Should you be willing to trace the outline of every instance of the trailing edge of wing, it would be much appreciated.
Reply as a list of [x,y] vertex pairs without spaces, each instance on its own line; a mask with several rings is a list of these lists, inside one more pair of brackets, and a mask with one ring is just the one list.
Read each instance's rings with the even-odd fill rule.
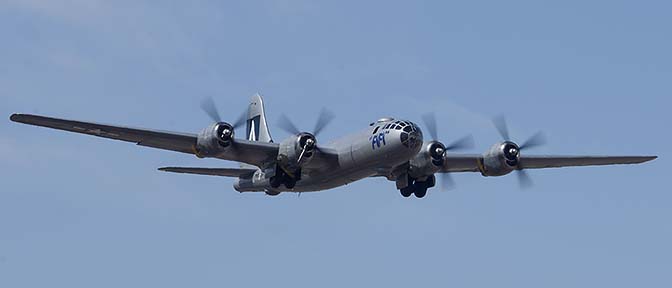
[[209,168],[187,167],[162,167],[157,170],[168,172],[180,173],[193,174],[215,176],[235,177],[248,178],[252,176],[255,173],[256,169],[232,168]]

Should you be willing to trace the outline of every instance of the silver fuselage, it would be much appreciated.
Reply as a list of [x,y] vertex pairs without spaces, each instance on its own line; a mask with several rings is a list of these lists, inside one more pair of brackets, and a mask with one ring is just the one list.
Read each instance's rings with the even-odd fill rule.
[[[422,147],[423,139],[422,133],[418,126],[409,121],[402,121],[414,127],[411,137],[415,143],[409,144],[407,139],[409,134],[402,129],[383,129],[392,121],[378,121],[365,130],[337,139],[323,146],[326,149],[337,152],[339,164],[335,167],[313,167],[308,164],[301,176],[301,180],[297,182],[293,189],[288,189],[282,186],[275,189],[270,187],[266,173],[261,169],[250,179],[239,179],[233,187],[238,191],[243,192],[260,191],[283,192],[287,191],[296,192],[308,192],[325,190],[345,185],[364,178],[380,175],[380,171],[389,171],[395,167],[405,164],[418,153]],[[402,139],[402,133],[406,135]]]

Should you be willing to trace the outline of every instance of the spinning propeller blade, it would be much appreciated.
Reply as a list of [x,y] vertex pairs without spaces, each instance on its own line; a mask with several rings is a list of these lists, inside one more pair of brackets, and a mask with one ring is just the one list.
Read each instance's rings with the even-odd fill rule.
[[[328,124],[335,118],[334,114],[325,108],[323,108],[320,112],[314,128],[312,134],[315,136],[319,135]],[[284,114],[282,114],[279,119],[278,126],[285,131],[291,134],[297,134],[302,133],[293,122]]]
[[447,146],[446,145],[446,150],[454,150],[452,151],[459,150],[463,150],[472,149],[475,145],[474,139],[472,135],[467,135],[453,142]]
[[451,174],[449,173],[441,173],[441,190],[444,191],[450,190],[454,189],[456,185],[454,180]]
[[504,116],[497,116],[492,120],[495,127],[499,133],[503,140],[508,141],[510,140],[510,134],[509,136],[508,126],[506,122],[506,120]]
[[520,145],[520,149],[522,150],[527,148],[531,148],[545,145],[547,143],[545,134],[543,132],[539,131],[524,142]]
[[[473,148],[475,145],[474,139],[472,135],[467,135],[453,142],[446,146],[443,152],[443,157],[445,157],[445,154],[449,151],[465,150]],[[422,114],[422,119],[433,142],[434,141],[438,141],[438,127],[435,114],[433,113],[428,113],[423,115]],[[441,173],[441,190],[449,190],[455,187],[455,181],[449,173]]]
[[221,118],[216,107],[216,105],[212,97],[209,97],[202,100],[201,105],[202,110],[215,122],[222,122]]
[[527,171],[523,170],[517,170],[517,175],[519,184],[521,188],[521,189],[525,189],[529,188],[533,186],[533,182]]
[[437,124],[435,114],[433,113],[427,113],[422,116],[422,119],[425,125],[426,126],[431,137],[434,141],[438,140]]
[[298,134],[301,132],[288,117],[284,114],[282,114],[278,120],[278,127],[290,134]]
[[321,111],[315,126],[313,130],[313,135],[317,136],[335,117],[335,115],[327,109],[323,108]]
[[[223,122],[221,117],[216,106],[215,102],[212,97],[207,97],[201,101],[201,107],[204,112],[215,122],[220,123],[218,122]],[[238,118],[231,126],[235,129],[240,127],[246,123],[246,119],[247,113],[243,112]]]
[[[521,152],[526,149],[542,146],[546,144],[547,142],[545,134],[541,131],[539,131],[525,141],[518,148]],[[492,120],[495,127],[505,142],[506,141],[511,141],[507,123],[504,116],[497,116]],[[516,172],[519,184],[522,189],[530,188],[534,184],[530,176],[526,171],[522,169],[518,169]]]

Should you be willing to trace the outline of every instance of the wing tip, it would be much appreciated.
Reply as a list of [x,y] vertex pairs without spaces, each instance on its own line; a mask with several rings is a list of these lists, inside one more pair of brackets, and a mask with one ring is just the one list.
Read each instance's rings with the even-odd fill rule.
[[632,164],[639,164],[652,161],[658,158],[658,156],[631,156],[629,157],[625,157],[631,159],[629,163]]
[[35,119],[41,117],[41,116],[29,114],[15,113],[14,113],[10,115],[9,119],[14,122],[26,124],[33,124],[29,122]]
[[20,117],[21,119],[22,114],[15,113],[13,114],[8,118],[12,121],[15,122],[20,122]]
[[174,173],[186,173],[180,169],[184,169],[183,168],[177,167],[161,167],[156,169],[158,170],[158,171]]

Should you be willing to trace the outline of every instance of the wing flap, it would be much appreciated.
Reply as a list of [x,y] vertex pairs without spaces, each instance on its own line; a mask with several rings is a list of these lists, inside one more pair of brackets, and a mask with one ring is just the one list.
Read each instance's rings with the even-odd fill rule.
[[235,168],[211,168],[189,167],[163,167],[158,169],[159,171],[178,173],[203,175],[216,176],[233,177],[248,178],[252,177],[256,171],[255,169]]

